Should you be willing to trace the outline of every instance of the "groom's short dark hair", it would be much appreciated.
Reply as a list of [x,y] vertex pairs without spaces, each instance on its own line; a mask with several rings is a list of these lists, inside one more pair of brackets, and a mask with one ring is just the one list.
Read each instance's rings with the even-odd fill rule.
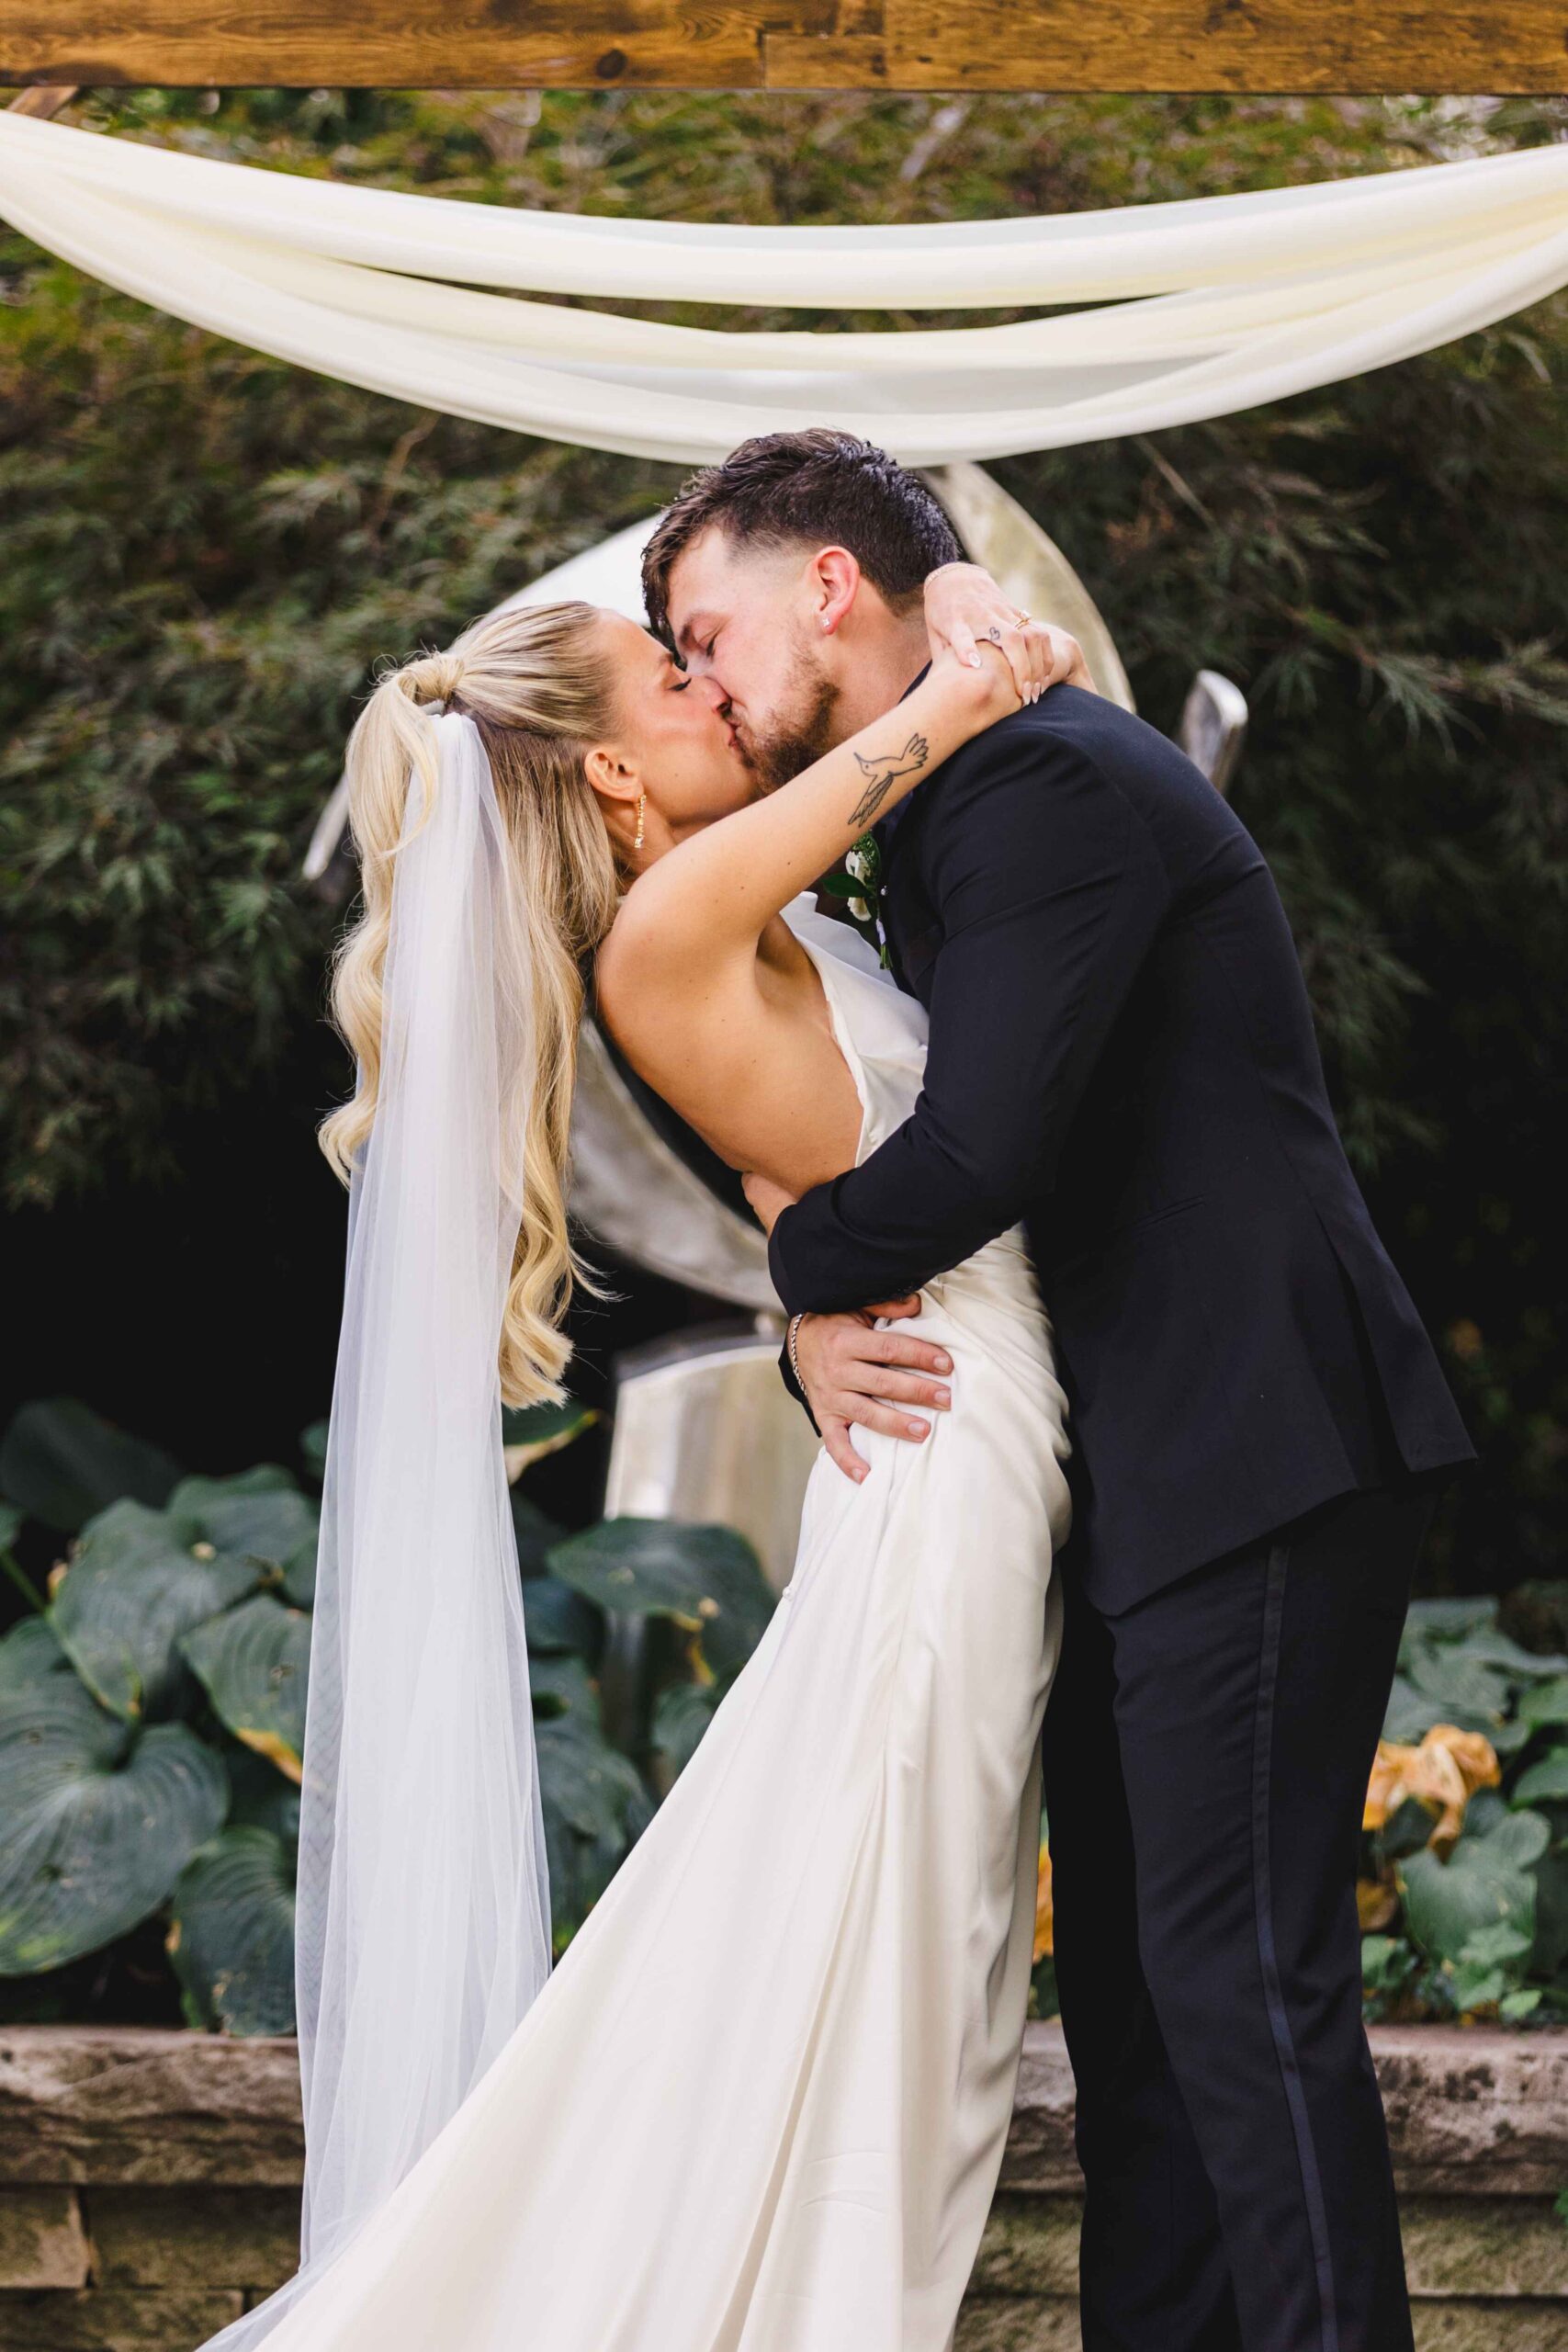
[[930,571],[962,558],[963,550],[949,518],[925,483],[870,442],[829,427],[761,435],[741,444],[725,460],[690,476],[660,522],[644,553],[643,585],[649,622],[656,634],[670,641],[668,587],[672,566],[682,549],[706,529],[716,526],[739,542],[771,546],[790,541],[842,545],[854,555],[865,576],[896,609],[915,601]]

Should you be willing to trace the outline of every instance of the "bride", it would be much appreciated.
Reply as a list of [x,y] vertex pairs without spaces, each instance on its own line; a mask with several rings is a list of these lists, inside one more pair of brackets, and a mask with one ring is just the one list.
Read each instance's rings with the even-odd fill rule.
[[729,1163],[794,1194],[852,1166],[908,1116],[921,1085],[925,1018],[852,929],[816,911],[811,884],[964,741],[1082,662],[1070,638],[1016,626],[1005,599],[933,576],[931,667],[895,710],[761,798],[718,693],[628,620],[581,604],[503,611],[381,679],[352,732],[348,775],[365,906],[336,957],[333,1011],[358,1061],[355,1094],[322,1124],[322,1146],[351,1183],[347,1283],[329,1446],[302,1793],[298,1964],[308,2164],[300,2271],[213,2344],[297,2352],[947,2352],[993,2192],[1011,2114],[1032,1950],[1043,1712],[1055,1665],[1059,1607],[1051,1563],[1068,1524],[1063,1396],[1020,1227],[926,1288],[920,1329],[946,1358],[946,1386],[892,1376],[889,1390],[931,1408],[919,1445],[871,1431],[857,1482],[820,1453],[807,1487],[796,1565],[767,1629],[669,1795],[554,1968],[520,1586],[501,1451],[500,1406],[559,1395],[569,1351],[559,1325],[575,1273],[564,1183],[576,1035],[591,961],[600,1013],[634,1065]]

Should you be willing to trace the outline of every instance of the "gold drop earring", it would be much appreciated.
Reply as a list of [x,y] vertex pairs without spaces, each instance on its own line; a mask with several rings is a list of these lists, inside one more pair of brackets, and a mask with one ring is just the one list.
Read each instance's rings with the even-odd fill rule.
[[639,791],[637,825],[633,842],[633,849],[640,849],[644,840],[644,823],[646,801],[646,790]]

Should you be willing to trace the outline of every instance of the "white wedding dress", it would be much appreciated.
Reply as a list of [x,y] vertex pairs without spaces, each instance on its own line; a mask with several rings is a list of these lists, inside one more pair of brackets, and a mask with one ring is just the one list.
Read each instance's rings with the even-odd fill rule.
[[[951,1352],[953,1407],[919,1445],[856,1430],[873,1472],[856,1486],[821,1454],[809,1479],[795,1573],[763,1635],[683,1771],[488,2074],[380,2210],[276,2328],[267,2352],[947,2352],[1001,2163],[1016,2085],[1034,1928],[1042,1722],[1061,1614],[1051,1563],[1068,1524],[1063,1396],[1019,1228],[926,1287],[919,1331]],[[921,1084],[925,1016],[845,926],[817,915],[806,896],[786,915],[816,964],[863,1107],[861,1158],[907,1117]]]

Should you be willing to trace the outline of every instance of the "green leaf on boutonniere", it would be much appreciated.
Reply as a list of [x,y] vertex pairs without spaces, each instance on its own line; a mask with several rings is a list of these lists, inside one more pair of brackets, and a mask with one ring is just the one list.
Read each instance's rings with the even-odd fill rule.
[[878,948],[882,963],[886,967],[888,958],[880,922],[881,848],[874,833],[866,833],[852,843],[840,866],[823,877],[818,887],[825,894],[842,899],[853,924]]

